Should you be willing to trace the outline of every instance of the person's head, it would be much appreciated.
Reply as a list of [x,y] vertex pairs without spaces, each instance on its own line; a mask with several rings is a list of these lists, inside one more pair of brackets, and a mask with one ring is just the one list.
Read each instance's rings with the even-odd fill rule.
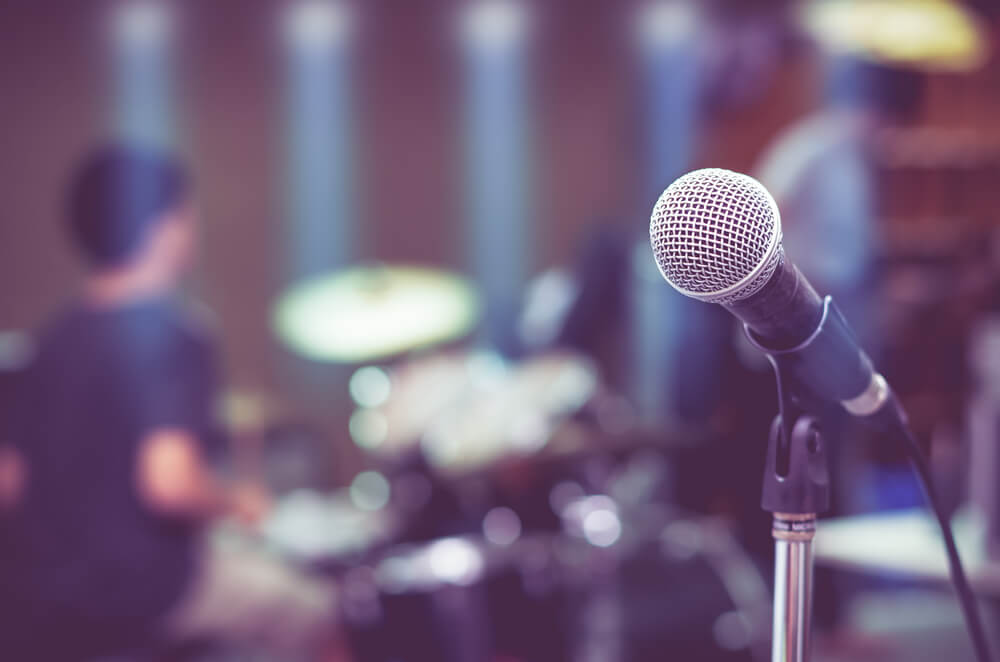
[[926,76],[918,71],[894,67],[851,56],[842,56],[831,60],[828,78],[828,95],[832,106],[864,111],[881,121],[895,124],[910,122],[918,115],[923,105]]
[[193,258],[196,223],[191,180],[186,168],[175,156],[151,149],[127,145],[111,145],[96,150],[85,159],[72,178],[68,198],[67,220],[73,243],[94,272],[108,272],[135,267],[155,270],[173,283],[185,273]]

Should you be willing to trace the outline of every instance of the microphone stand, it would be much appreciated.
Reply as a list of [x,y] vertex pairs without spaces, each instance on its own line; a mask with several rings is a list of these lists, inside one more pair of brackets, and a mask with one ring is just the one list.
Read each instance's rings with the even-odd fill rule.
[[763,486],[762,507],[773,514],[772,530],[775,546],[774,604],[772,630],[772,662],[807,662],[810,657],[810,640],[813,582],[813,539],[816,527],[816,515],[828,509],[829,483],[824,442],[813,417],[805,414],[790,416],[791,412],[783,408],[772,424]]
[[768,351],[767,355],[775,371],[779,408],[770,430],[761,501],[763,509],[772,513],[772,533],[775,543],[775,563],[772,634],[772,662],[807,662],[810,658],[810,641],[813,583],[813,540],[816,528],[816,516],[829,508],[830,488],[825,443],[816,418],[803,410],[797,397],[806,395],[799,388],[793,397],[790,385],[795,383],[786,353]]
[[859,351],[856,360],[847,361],[844,349],[856,346],[852,332],[830,296],[826,298],[819,326],[799,345],[788,349],[770,348],[745,325],[748,340],[767,355],[776,375],[779,413],[772,424],[762,494],[762,507],[773,514],[772,530],[775,541],[775,578],[772,662],[809,662],[813,564],[812,542],[816,526],[816,516],[829,508],[829,481],[825,445],[817,421],[833,411],[818,394],[857,393],[859,371],[872,373],[870,387],[861,395],[841,402],[845,410],[887,433],[902,436],[941,530],[952,578],[978,660],[987,662],[992,659],[973,593],[968,584],[950,526],[936,497],[927,464],[918,443],[905,422],[905,415],[892,398],[883,379],[873,372],[869,359]]

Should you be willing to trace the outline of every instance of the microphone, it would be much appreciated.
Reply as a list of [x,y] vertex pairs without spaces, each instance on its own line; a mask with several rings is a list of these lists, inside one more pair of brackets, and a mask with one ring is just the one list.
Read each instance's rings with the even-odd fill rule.
[[863,418],[886,412],[896,421],[902,415],[884,378],[875,371],[869,357],[859,347],[851,330],[830,297],[822,299],[794,264],[783,254],[780,212],[771,194],[753,177],[722,169],[711,168],[690,172],[673,182],[657,200],[650,219],[650,239],[657,266],[668,283],[681,294],[709,303],[719,303],[744,323],[749,339],[791,374],[813,397],[828,403],[839,402],[849,413]]

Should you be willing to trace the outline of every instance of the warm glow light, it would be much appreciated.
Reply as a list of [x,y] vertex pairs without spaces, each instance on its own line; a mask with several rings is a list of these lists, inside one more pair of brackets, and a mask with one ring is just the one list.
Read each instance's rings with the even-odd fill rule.
[[350,497],[353,504],[361,510],[370,511],[379,511],[388,504],[391,492],[389,483],[383,475],[375,471],[365,471],[358,474],[352,482],[350,488]]
[[635,16],[635,32],[640,46],[652,49],[674,47],[685,38],[691,36],[696,28],[697,20],[696,10],[692,3],[673,0],[655,0],[641,6]]
[[522,526],[519,516],[512,510],[505,507],[498,507],[490,510],[486,515],[483,522],[483,532],[486,539],[495,545],[507,546],[515,542],[521,536]]
[[614,500],[605,495],[593,495],[580,498],[567,505],[560,514],[569,533],[577,536],[581,536],[591,544],[598,547],[610,547],[618,541],[622,533],[622,525],[618,512],[618,507]]
[[924,69],[967,71],[980,67],[989,55],[989,46],[982,27],[970,12],[956,3],[943,0],[869,0],[862,2],[855,0],[829,0],[808,4],[803,15],[804,26],[822,44],[831,50],[896,65],[911,65]]
[[370,450],[380,447],[385,441],[388,435],[388,423],[384,414],[378,411],[366,409],[359,409],[352,414],[349,421],[349,431],[352,439],[359,447]]
[[29,364],[35,355],[35,344],[31,337],[25,333],[12,331],[0,332],[0,372],[21,370]]
[[356,371],[352,376],[349,383],[349,389],[353,400],[358,406],[372,408],[380,406],[388,400],[391,390],[391,382],[388,374],[380,368],[372,366],[366,366]]

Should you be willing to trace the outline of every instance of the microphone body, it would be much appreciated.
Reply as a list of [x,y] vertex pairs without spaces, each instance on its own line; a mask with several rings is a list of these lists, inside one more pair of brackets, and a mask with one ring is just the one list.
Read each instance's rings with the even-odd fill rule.
[[782,255],[772,276],[757,292],[745,298],[722,304],[727,310],[746,324],[764,346],[777,350],[788,350],[803,343],[817,328],[823,315],[823,301],[799,270]]
[[722,305],[744,323],[747,335],[753,344],[768,355],[781,371],[790,376],[815,399],[840,403],[851,413],[858,416],[871,416],[880,411],[889,401],[891,395],[883,379],[874,369],[872,361],[858,345],[855,336],[831,297],[821,298],[795,265],[782,258],[770,279],[752,296]]
[[668,188],[655,205],[650,226],[651,242],[658,266],[667,282],[683,294],[707,302],[719,303],[744,323],[750,341],[767,354],[785,376],[794,380],[814,400],[842,404],[853,416],[897,419],[902,415],[884,379],[874,370],[871,360],[858,345],[855,336],[831,298],[822,299],[794,264],[785,257],[781,244],[780,214],[772,197],[754,178],[717,168],[688,172]]

